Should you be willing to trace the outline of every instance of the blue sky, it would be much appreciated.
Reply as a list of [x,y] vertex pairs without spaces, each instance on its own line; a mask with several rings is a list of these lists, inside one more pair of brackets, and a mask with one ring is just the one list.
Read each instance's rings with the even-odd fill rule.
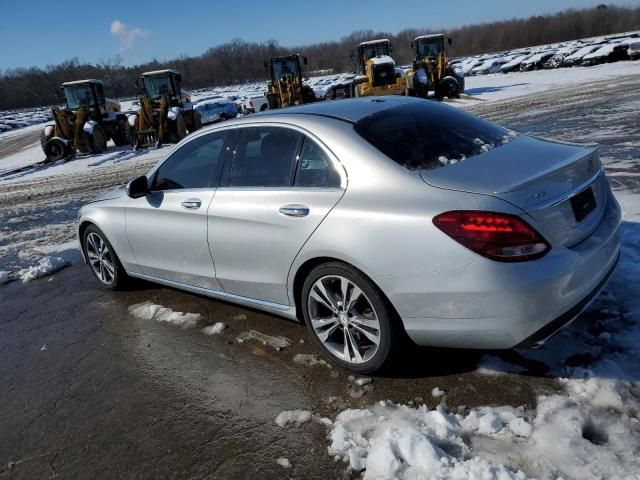
[[[596,5],[604,0],[464,0],[442,1],[423,0],[381,1],[323,0],[311,2],[303,0],[240,0],[232,1],[200,0],[157,0],[150,2],[142,0],[85,0],[81,1],[59,0],[0,0],[0,69],[55,64],[74,56],[91,63],[120,53],[126,65],[142,63],[155,57],[161,60],[171,59],[183,54],[196,56],[211,47],[236,38],[252,41],[275,39],[282,45],[302,45],[313,42],[337,39],[355,30],[368,29],[396,32],[408,27],[425,28],[446,28],[466,24],[555,12],[567,8],[581,8]],[[640,0],[629,0],[616,3],[636,6]]]

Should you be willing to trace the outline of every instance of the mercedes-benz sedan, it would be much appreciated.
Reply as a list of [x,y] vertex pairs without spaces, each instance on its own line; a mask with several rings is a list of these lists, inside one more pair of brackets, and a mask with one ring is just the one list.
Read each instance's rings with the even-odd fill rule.
[[128,277],[136,277],[256,308],[306,323],[315,342],[333,362],[357,372],[371,372],[383,366],[406,335],[419,345],[491,349],[539,344],[580,313],[605,284],[618,259],[620,212],[594,147],[541,140],[509,131],[446,105],[419,99],[387,97],[319,103],[256,115],[197,132],[180,143],[150,172],[82,207],[77,230],[84,257],[101,284],[114,289],[122,287]]

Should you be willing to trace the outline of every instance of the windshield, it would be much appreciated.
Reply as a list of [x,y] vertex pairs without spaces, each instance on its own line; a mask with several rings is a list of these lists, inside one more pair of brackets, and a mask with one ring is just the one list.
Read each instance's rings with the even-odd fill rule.
[[417,56],[420,58],[426,57],[430,58],[434,58],[443,51],[443,37],[434,37],[436,38],[421,39],[417,41],[416,50]]
[[298,62],[294,59],[281,59],[279,60],[274,60],[272,64],[274,80],[279,80],[287,75],[299,76],[299,71]]
[[67,108],[74,110],[82,106],[91,106],[93,103],[93,94],[90,85],[86,84],[81,85],[67,86],[64,87],[64,92],[67,103]]
[[149,77],[143,77],[145,91],[150,98],[156,98],[167,95],[174,95],[173,88],[171,82],[170,77],[166,76],[151,76]]
[[389,44],[385,42],[385,43],[366,45],[362,45],[362,57],[363,55],[362,61],[365,62],[370,59],[379,56],[385,55],[389,55]]
[[433,102],[424,102],[420,101],[383,110],[359,120],[354,126],[355,131],[371,144],[397,163],[410,170],[430,170],[463,161],[506,143],[515,137],[515,133],[463,112],[456,108],[440,105]]

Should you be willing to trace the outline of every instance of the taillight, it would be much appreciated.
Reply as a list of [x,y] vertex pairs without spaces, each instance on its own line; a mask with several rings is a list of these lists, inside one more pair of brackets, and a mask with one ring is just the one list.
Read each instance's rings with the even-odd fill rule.
[[496,261],[505,262],[515,262],[535,259],[544,256],[551,248],[547,241],[534,229],[518,216],[500,213],[479,211],[450,211],[434,217],[433,224],[446,234],[464,246],[479,254]]

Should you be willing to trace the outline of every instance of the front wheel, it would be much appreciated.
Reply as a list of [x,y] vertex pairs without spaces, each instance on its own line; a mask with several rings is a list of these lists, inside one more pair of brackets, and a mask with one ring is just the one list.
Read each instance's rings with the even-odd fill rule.
[[113,290],[117,290],[124,287],[128,279],[127,275],[118,258],[113,248],[102,231],[92,224],[85,231],[83,235],[83,248],[88,263],[93,273],[103,287]]
[[344,368],[360,373],[372,373],[382,368],[390,357],[395,344],[399,339],[397,323],[394,317],[394,311],[378,288],[365,276],[354,268],[342,263],[328,263],[312,270],[303,285],[301,306],[308,329],[315,342],[332,362]]

